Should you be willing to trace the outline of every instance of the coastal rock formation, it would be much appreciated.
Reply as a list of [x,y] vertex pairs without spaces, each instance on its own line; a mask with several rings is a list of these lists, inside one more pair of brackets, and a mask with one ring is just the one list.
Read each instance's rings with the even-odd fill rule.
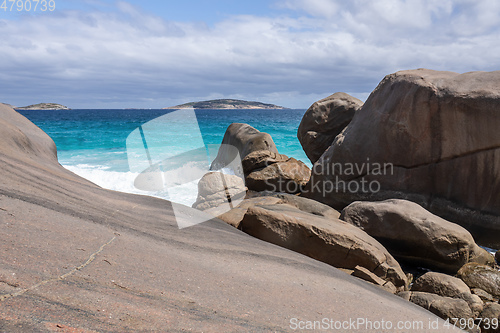
[[282,154],[278,154],[265,150],[255,151],[247,155],[242,161],[243,168],[246,176],[245,180],[248,188],[254,191],[267,191],[289,193],[299,193],[310,179],[311,171],[303,162]]
[[279,154],[272,138],[268,133],[261,132],[247,124],[233,123],[227,129],[217,156],[212,164],[211,169],[219,169],[227,165],[235,159],[234,152],[229,147],[235,147],[239,153],[242,160],[242,165],[245,176],[246,184],[249,190],[260,191],[270,190],[276,192],[297,193],[301,191],[302,187],[306,185],[309,180],[311,171],[304,163],[288,156]]
[[[419,69],[399,72],[386,76],[355,115],[351,122],[315,164],[307,191],[307,196],[340,209],[357,200],[382,200],[390,198],[400,198],[415,201],[437,215],[466,227],[480,244],[494,248],[500,249],[500,154],[500,72],[474,72],[462,74]],[[313,186],[318,184],[330,186],[327,193]],[[377,181],[370,190],[362,187],[362,182],[370,183]],[[351,172],[346,172],[347,166],[354,166]]]
[[357,265],[353,270],[352,274],[350,275],[357,277],[374,284],[379,286],[383,289],[393,294],[397,294],[398,290],[391,281],[387,281],[379,277],[375,274],[369,270],[364,267]]
[[333,142],[335,138],[351,121],[355,113],[364,104],[360,100],[345,93],[338,92],[312,104],[304,115],[298,128],[297,136],[308,158],[314,164],[324,152]]
[[272,138],[268,133],[262,132],[247,124],[239,123],[231,123],[228,127],[224,135],[221,148],[212,164],[211,169],[220,169],[232,162],[234,158],[232,150],[225,149],[230,146],[236,147],[242,160],[251,152],[263,150],[278,154],[278,151]]
[[258,205],[264,205],[285,204],[296,208],[303,212],[328,219],[338,219],[340,215],[339,212],[328,206],[313,200],[294,195],[282,193],[264,192],[254,192],[248,194],[248,198],[244,200],[236,207],[230,211],[219,216],[218,217],[234,227],[238,228],[241,221],[249,208]]
[[[291,318],[316,319],[319,313],[335,315],[335,320],[343,321],[355,317],[396,322],[400,319],[427,322],[437,318],[428,312],[323,263],[251,237],[217,219],[179,231],[170,202],[160,199],[105,190],[63,168],[58,162],[54,142],[36,126],[10,108],[0,105],[0,281],[0,330],[7,332],[46,332],[50,331],[87,332],[133,332],[144,331],[173,332],[185,330],[212,332],[247,331],[261,332],[290,330]],[[195,217],[204,213],[187,207],[185,211]],[[391,328],[379,332],[394,332]]]
[[470,289],[461,279],[441,273],[433,272],[428,272],[420,277],[414,282],[412,286],[411,291],[418,291],[431,293],[436,294],[443,296],[455,298],[460,298],[460,295],[470,293]]
[[[481,333],[497,333],[500,329],[498,325],[493,325],[500,322],[500,304],[496,303],[488,303],[485,307],[480,316],[483,320],[481,324]],[[488,318],[490,320],[484,320]]]
[[243,179],[235,175],[229,175],[218,172],[209,172],[202,177],[198,183],[198,196],[196,201],[192,207],[194,208],[216,216],[221,214],[233,208],[234,202],[238,200],[242,200],[245,197],[247,188],[246,187]]
[[498,298],[493,297],[492,295],[483,290],[479,288],[471,288],[471,292],[475,295],[477,295],[484,302],[497,302],[499,301]]
[[468,305],[464,300],[455,298],[441,296],[434,294],[416,291],[411,291],[409,292],[405,292],[398,294],[398,295],[407,300],[428,310],[443,319],[462,318],[466,319],[473,318],[473,314]]
[[472,294],[469,288],[461,279],[441,273],[433,272],[428,272],[416,280],[411,287],[411,291],[416,291],[425,292],[447,297],[463,299],[468,305],[472,312],[474,317],[477,317],[483,309],[484,304],[480,297]]
[[457,276],[461,279],[471,288],[479,288],[496,297],[500,297],[500,271],[494,268],[488,266],[482,265],[475,263],[470,263],[465,265],[458,271]]
[[265,204],[249,206],[238,228],[255,237],[300,253],[338,268],[353,269],[359,265],[369,270],[385,281],[390,281],[399,289],[404,289],[407,284],[407,278],[398,263],[380,243],[358,228],[337,219],[328,219],[304,212],[294,207],[284,204],[278,204],[266,205]]
[[379,241],[399,260],[414,264],[439,270],[450,273],[456,273],[465,263],[474,262],[493,265],[493,257],[486,251],[478,246],[469,232],[461,226],[447,221],[427,211],[417,204],[409,201],[397,199],[392,199],[380,202],[354,202],[342,211],[340,218],[345,221],[360,228]]

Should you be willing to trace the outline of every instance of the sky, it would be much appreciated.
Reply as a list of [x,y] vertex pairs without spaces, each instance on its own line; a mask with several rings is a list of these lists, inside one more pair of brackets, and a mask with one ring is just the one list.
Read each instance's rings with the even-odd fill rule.
[[[421,68],[459,72],[500,70],[500,0],[255,0],[251,1],[231,0],[141,0],[120,1],[104,0],[52,0],[53,11],[34,11],[35,0],[21,0],[26,4],[20,11],[7,0],[0,10],[0,102],[21,106],[42,102],[55,102],[74,108],[162,108],[187,102],[221,98],[232,98],[271,103],[292,108],[307,108],[316,101],[341,90],[364,101],[385,75],[401,70]],[[33,5],[28,12],[28,1]]]

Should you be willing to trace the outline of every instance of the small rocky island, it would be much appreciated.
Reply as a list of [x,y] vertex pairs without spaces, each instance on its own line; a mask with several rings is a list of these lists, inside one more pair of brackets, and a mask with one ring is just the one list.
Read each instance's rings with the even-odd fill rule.
[[40,103],[36,104],[22,107],[15,107],[16,110],[72,110],[66,106],[60,104],[54,103]]
[[248,101],[233,99],[215,99],[217,100],[212,100],[196,102],[192,102],[170,107],[163,108],[165,109],[184,109],[188,108],[203,109],[286,109],[285,107],[279,106],[272,104],[263,103],[259,102]]

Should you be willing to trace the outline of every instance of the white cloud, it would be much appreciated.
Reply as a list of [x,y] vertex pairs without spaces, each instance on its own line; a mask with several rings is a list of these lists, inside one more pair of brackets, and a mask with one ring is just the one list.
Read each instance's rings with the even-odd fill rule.
[[340,6],[337,1],[327,0],[289,0],[283,1],[280,5],[281,7],[296,10],[303,10],[312,15],[315,16],[331,18],[338,12]]
[[280,5],[296,11],[294,15],[274,17],[240,16],[230,17],[210,27],[201,23],[170,22],[143,12],[125,2],[119,2],[115,12],[56,12],[40,16],[28,16],[15,20],[0,19],[0,59],[1,101],[13,104],[46,101],[66,103],[76,107],[161,107],[213,96],[241,97],[295,107],[307,107],[315,100],[337,91],[346,91],[365,97],[386,74],[402,69],[425,67],[452,71],[489,70],[498,69],[500,48],[498,41],[500,8],[496,1],[401,1],[392,0],[368,1],[287,0]]

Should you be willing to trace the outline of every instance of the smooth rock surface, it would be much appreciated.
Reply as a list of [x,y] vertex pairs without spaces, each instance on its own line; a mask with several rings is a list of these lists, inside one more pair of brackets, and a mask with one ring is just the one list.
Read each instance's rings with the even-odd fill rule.
[[410,294],[409,301],[422,307],[430,311],[443,319],[460,318],[464,318],[466,319],[473,318],[473,314],[468,305],[464,300],[455,298],[445,297],[434,294],[424,292],[412,291]]
[[192,207],[196,209],[210,213],[215,216],[222,214],[232,208],[236,201],[241,200],[245,197],[247,188],[243,179],[235,175],[224,174],[219,172],[209,172],[202,177],[198,183],[198,196],[196,201]]
[[335,138],[351,121],[356,111],[360,109],[363,104],[363,102],[356,98],[345,93],[338,92],[312,104],[305,113],[298,128],[297,136],[306,154],[313,165],[333,142]]
[[413,284],[410,291],[416,291],[425,292],[447,297],[464,299],[473,313],[473,317],[477,317],[482,310],[484,305],[479,296],[472,294],[469,288],[461,279],[441,273],[433,272],[428,272],[417,279]]
[[[216,219],[179,231],[169,201],[105,190],[61,167],[56,160],[55,145],[45,133],[10,108],[0,104],[0,253],[0,330],[8,332],[134,332],[143,331],[174,332],[187,331],[222,332],[235,331],[242,332],[289,331],[291,318],[317,319],[319,313],[340,320],[348,320],[354,316],[375,320],[435,320],[434,315],[316,260],[253,238]],[[185,207],[193,215],[201,212]]]
[[247,124],[241,123],[232,123],[227,128],[222,141],[222,145],[216,157],[212,163],[211,169],[216,170],[220,169],[231,163],[235,158],[233,149],[228,149],[229,146],[236,147],[242,160],[249,154],[254,151],[265,150],[278,154],[278,151],[272,138],[268,133],[262,132]]
[[398,263],[380,243],[358,228],[337,219],[328,219],[303,212],[296,208],[285,204],[275,204],[273,205],[255,205],[248,208],[239,226],[241,230],[255,237],[297,252],[339,268],[352,269],[359,265],[367,269],[386,281],[390,281],[399,289],[407,287],[407,278]]
[[[386,76],[355,115],[351,122],[330,147],[314,165],[307,196],[340,209],[357,200],[377,201],[392,198],[408,199],[419,203],[432,212],[450,221],[460,224],[469,230],[480,244],[496,249],[500,247],[500,163],[500,72],[473,72],[461,74],[420,69],[399,72]],[[313,184],[324,184],[329,180],[334,187],[326,195],[322,190],[314,189]],[[374,191],[361,188],[362,182],[369,184],[375,180],[381,186]],[[339,181],[352,182],[350,190]],[[354,165],[354,172],[346,171],[350,165]]]
[[428,272],[423,275],[416,280],[412,286],[411,291],[418,291],[431,293],[436,294],[443,296],[455,298],[460,298],[460,295],[463,294],[470,293],[470,289],[461,279],[448,275],[442,273],[432,272]]
[[466,263],[473,262],[492,264],[494,259],[488,252],[478,246],[469,232],[461,226],[447,221],[427,211],[419,205],[410,201],[394,199],[384,201],[374,202],[357,201],[353,203],[344,209],[341,214],[341,219],[360,228],[381,242],[396,258],[410,263],[435,269],[454,274]]
[[248,197],[244,200],[235,208],[217,217],[237,228],[247,211],[249,207],[257,205],[287,204],[296,208],[303,212],[312,214],[330,219],[338,219],[340,213],[332,208],[313,200],[294,195],[284,193],[264,192],[254,192],[248,194]]

